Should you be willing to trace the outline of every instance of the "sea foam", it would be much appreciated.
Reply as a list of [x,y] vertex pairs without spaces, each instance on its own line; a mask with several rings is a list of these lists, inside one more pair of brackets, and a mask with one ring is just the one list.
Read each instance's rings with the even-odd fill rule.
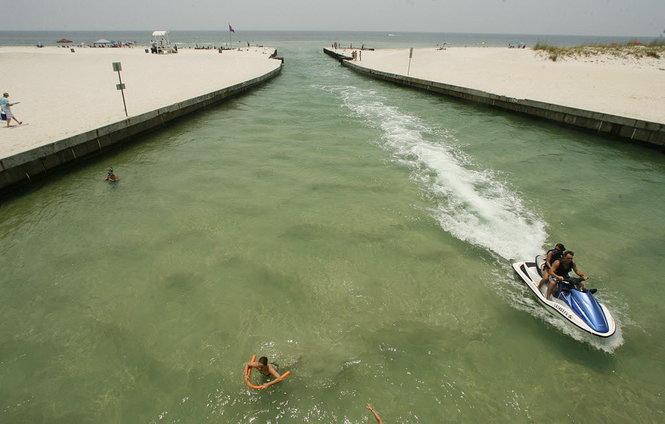
[[387,104],[385,99],[374,91],[348,86],[331,86],[323,88],[339,95],[346,107],[355,115],[363,119],[371,126],[381,130],[380,146],[391,153],[395,161],[409,168],[412,176],[435,204],[430,211],[443,229],[457,238],[489,250],[506,259],[530,259],[540,252],[546,237],[545,224],[538,216],[527,209],[518,195],[492,171],[480,169],[455,146],[459,144],[456,138],[445,130],[435,130],[429,127],[418,117],[402,112],[398,107]]
[[[409,168],[412,177],[435,203],[430,212],[443,229],[457,238],[489,250],[503,259],[530,260],[540,253],[546,238],[545,224],[539,216],[528,209],[517,193],[491,170],[481,169],[457,147],[459,142],[454,135],[444,129],[436,130],[428,126],[418,117],[402,112],[398,107],[387,104],[386,99],[372,90],[360,89],[353,86],[324,86],[324,90],[337,94],[351,113],[365,121],[368,125],[381,130],[379,145],[391,154],[395,162]],[[501,260],[490,280],[498,283],[497,292],[513,306],[541,319],[576,340],[588,343],[597,349],[610,353],[623,344],[620,322],[622,317],[617,317],[617,332],[612,338],[600,340],[571,326],[560,317],[551,315],[530,296],[523,284],[516,282],[509,264]]]

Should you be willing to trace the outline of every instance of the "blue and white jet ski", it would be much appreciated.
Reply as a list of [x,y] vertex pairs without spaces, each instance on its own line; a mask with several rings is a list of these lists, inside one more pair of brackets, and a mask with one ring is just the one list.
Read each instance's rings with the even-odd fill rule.
[[559,293],[554,292],[551,301],[545,298],[547,283],[539,290],[538,285],[542,277],[542,266],[544,262],[544,256],[538,255],[533,262],[519,262],[511,264],[515,271],[532,291],[547,310],[554,314],[559,314],[577,327],[593,335],[605,338],[612,336],[616,330],[616,324],[608,309],[602,304],[598,302],[590,291],[582,291],[571,285],[569,289],[559,291]]

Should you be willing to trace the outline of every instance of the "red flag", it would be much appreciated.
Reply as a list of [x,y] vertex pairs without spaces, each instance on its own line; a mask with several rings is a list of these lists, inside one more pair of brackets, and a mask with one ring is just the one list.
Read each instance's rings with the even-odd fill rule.
[[229,24],[229,32],[231,32],[235,33],[235,31],[233,27]]

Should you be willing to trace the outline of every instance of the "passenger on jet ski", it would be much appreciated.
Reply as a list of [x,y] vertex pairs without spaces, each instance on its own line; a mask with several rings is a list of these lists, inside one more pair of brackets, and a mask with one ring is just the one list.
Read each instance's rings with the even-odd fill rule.
[[560,259],[565,251],[564,245],[560,243],[557,243],[554,248],[547,251],[543,265],[542,273],[543,277],[539,283],[538,290],[548,281],[549,277],[549,270],[554,262]]
[[[546,294],[546,299],[549,299],[556,286],[560,288],[573,285],[579,285],[581,290],[584,291],[585,287],[583,281],[588,280],[588,276],[578,268],[573,261],[574,253],[573,251],[565,251],[561,259],[555,261],[549,271],[549,282]],[[571,281],[569,274],[572,270],[583,280],[579,281]]]

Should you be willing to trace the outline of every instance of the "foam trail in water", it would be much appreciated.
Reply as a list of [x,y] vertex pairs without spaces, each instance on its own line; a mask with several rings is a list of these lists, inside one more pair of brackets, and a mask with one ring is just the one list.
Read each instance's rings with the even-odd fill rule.
[[[366,120],[368,124],[382,130],[381,146],[393,154],[394,158],[411,169],[413,178],[418,180],[437,205],[431,211],[443,229],[460,239],[483,247],[507,259],[530,259],[541,252],[546,235],[544,222],[527,209],[519,197],[489,171],[477,170],[466,156],[454,147],[456,140],[450,134],[436,132],[416,117],[402,113],[397,107],[386,105],[383,98],[371,90],[362,90],[352,86],[326,86],[320,88],[339,95],[346,106],[356,115]],[[579,330],[560,317],[552,315],[535,300],[524,284],[518,283],[511,266],[501,260],[490,280],[498,282],[497,293],[515,307],[541,319],[576,340],[587,343],[600,350],[610,353],[623,344],[620,322],[625,321],[625,314],[614,314],[617,325],[617,333],[608,339],[601,339]]]
[[467,158],[452,147],[443,143],[456,141],[449,133],[438,133],[424,124],[419,118],[403,113],[396,107],[387,105],[382,97],[371,90],[364,90],[351,86],[322,87],[323,89],[337,93],[345,105],[356,115],[366,120],[368,124],[382,130],[381,146],[393,154],[396,160],[410,168],[413,175],[437,204],[431,211],[443,229],[461,240],[486,248],[507,259],[517,258],[530,259],[540,252],[546,236],[544,223],[524,206],[520,198],[489,171],[476,170]]
[[[387,105],[382,97],[372,90],[364,90],[351,86],[318,86],[325,90],[339,95],[345,106],[372,126],[382,130],[381,146],[393,154],[394,159],[412,169],[412,175],[435,201],[437,206],[430,210],[443,229],[460,239],[488,249],[506,259],[530,260],[540,253],[546,237],[545,225],[539,217],[527,209],[517,194],[512,191],[490,171],[474,169],[473,163],[462,153],[453,147],[456,141],[450,134],[437,132],[426,126],[419,118],[400,112],[397,107]],[[513,306],[543,320],[576,340],[588,343],[597,349],[610,353],[623,344],[621,329],[622,316],[613,315],[617,323],[617,333],[608,339],[601,339],[579,330],[560,317],[552,315],[535,300],[523,284],[517,282],[513,270],[507,263],[500,261],[490,281],[498,282],[497,292]]]

